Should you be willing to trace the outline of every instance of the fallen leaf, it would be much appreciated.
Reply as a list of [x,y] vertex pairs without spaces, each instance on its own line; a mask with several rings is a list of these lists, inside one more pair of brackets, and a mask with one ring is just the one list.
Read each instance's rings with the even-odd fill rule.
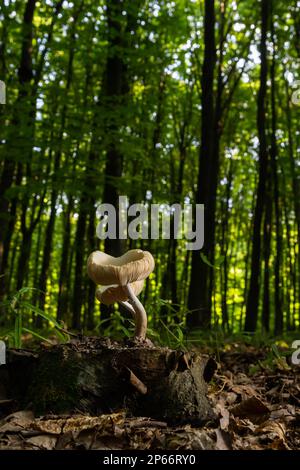
[[225,409],[224,402],[222,403],[218,403],[216,406],[216,410],[218,410],[221,415],[220,422],[220,426],[221,430],[227,430],[229,425],[229,420],[230,414],[228,410],[229,409]]
[[4,419],[0,421],[0,433],[9,432],[16,432],[21,430],[29,426],[32,422],[34,418],[33,412],[31,411],[20,411],[9,415]]
[[291,450],[286,441],[286,429],[284,423],[282,423],[271,421],[267,421],[263,423],[256,429],[255,434],[260,435],[260,440],[263,442],[267,442],[268,444],[267,448],[278,450]]
[[235,416],[242,418],[247,418],[254,423],[259,423],[266,420],[266,419],[270,414],[270,410],[258,397],[254,396],[247,399],[242,402],[231,409],[231,413]]
[[238,397],[236,393],[232,392],[228,392],[226,397],[226,401],[228,405],[233,405],[237,399],[237,397]]
[[221,429],[217,429],[216,432],[217,441],[216,444],[216,450],[231,450],[232,448],[231,438],[229,433]]
[[31,444],[39,448],[39,449],[48,450],[52,450],[56,447],[57,438],[53,436],[41,435],[39,436],[33,437],[27,440],[26,442]]

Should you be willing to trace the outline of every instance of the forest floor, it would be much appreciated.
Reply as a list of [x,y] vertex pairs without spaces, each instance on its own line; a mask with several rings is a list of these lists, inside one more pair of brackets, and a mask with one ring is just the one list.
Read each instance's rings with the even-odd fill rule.
[[222,450],[262,450],[266,449],[283,450],[300,450],[300,395],[299,366],[290,366],[285,357],[269,349],[242,344],[233,344],[218,356],[218,369],[209,387],[209,397],[217,416],[217,420],[202,427],[194,427],[190,425],[172,427],[161,421],[152,420],[146,417],[127,417],[124,409],[117,413],[98,416],[91,416],[79,414],[70,416],[64,415],[60,416],[52,415],[36,417],[28,410],[15,410],[9,400],[0,400],[0,449],[102,449],[147,449],[194,450],[199,449]]

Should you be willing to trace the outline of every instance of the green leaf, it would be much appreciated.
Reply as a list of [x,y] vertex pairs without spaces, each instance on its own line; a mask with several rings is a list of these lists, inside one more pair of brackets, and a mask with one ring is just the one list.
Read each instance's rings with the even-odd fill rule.
[[131,337],[131,334],[129,330],[122,325],[120,325],[119,328],[128,338]]
[[13,298],[17,298],[18,299],[24,294],[30,291],[37,291],[42,293],[42,291],[40,289],[28,287],[23,287],[25,288],[21,288],[16,294],[14,294]]
[[40,339],[49,343],[49,344],[53,344],[50,340],[44,337],[32,330],[27,328],[23,327],[23,331],[33,335],[34,336]]
[[200,256],[203,262],[209,266],[214,269],[220,269],[220,267],[219,267],[223,262],[225,258],[225,256],[222,256],[219,258],[220,259],[215,261],[215,264],[212,264],[208,259],[204,253],[200,253]]
[[28,302],[24,301],[23,301],[19,304],[21,305],[26,308],[27,308],[35,314],[43,318],[49,322],[52,322],[59,330],[61,327],[60,325],[55,318],[48,314],[47,314],[42,310],[38,307],[33,305]]

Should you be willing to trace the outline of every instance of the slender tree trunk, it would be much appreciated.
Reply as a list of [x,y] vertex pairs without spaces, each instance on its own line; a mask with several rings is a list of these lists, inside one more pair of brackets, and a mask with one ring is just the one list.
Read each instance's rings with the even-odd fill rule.
[[[278,179],[278,166],[277,164],[278,154],[276,138],[276,132],[277,120],[275,94],[276,93],[275,84],[275,54],[276,48],[274,26],[274,20],[272,16],[271,21],[271,34],[273,46],[273,54],[270,72],[271,80],[271,106],[272,122],[271,145],[270,152],[272,173],[274,184],[274,199],[275,211],[276,233],[276,242],[275,265],[274,267],[275,275],[274,294],[275,298],[275,335],[282,334],[283,328],[282,294],[281,272],[282,250],[281,216],[279,184]],[[271,6],[273,11],[273,0],[271,0]]]
[[[247,235],[247,240],[246,253],[244,265],[245,272],[244,281],[244,286],[243,299],[244,299],[242,312],[240,318],[239,327],[241,332],[244,328],[244,316],[246,309],[246,300],[248,297],[248,285],[249,273],[250,269],[249,262],[251,255],[252,231],[253,233],[253,218],[251,218],[250,226]],[[250,209],[251,214],[254,214],[256,199],[255,191],[253,192],[251,204],[251,211]],[[254,186],[256,186],[256,177],[255,179]],[[251,276],[251,271],[250,274]]]
[[94,172],[96,157],[94,149],[94,144],[92,141],[83,182],[83,191],[80,201],[79,212],[74,243],[75,265],[74,283],[73,292],[72,321],[72,328],[79,330],[81,326],[81,313],[84,300],[84,289],[86,284],[83,280],[83,270],[86,260],[87,247],[85,242],[86,236],[86,226],[88,218],[88,213],[92,206],[94,198],[91,194],[90,186],[93,187],[93,183],[96,179]]
[[[180,309],[178,293],[177,270],[177,250],[178,242],[175,237],[174,226],[174,215],[170,215],[170,239],[168,245],[167,265],[163,279],[162,285],[161,296],[164,299],[170,299],[172,304],[172,309],[173,321],[180,321],[180,320],[176,312]],[[171,179],[171,192],[172,204],[180,204],[182,200],[183,187],[184,169],[188,144],[187,130],[190,124],[191,114],[192,94],[189,100],[187,113],[183,113],[185,114],[183,121],[179,127],[178,132],[175,129],[175,134],[178,134],[179,164],[178,174],[175,176],[175,169],[173,163],[173,154],[170,155],[170,162],[172,178]],[[170,308],[164,305],[161,309],[161,314],[166,319]]]
[[61,258],[60,265],[59,286],[57,306],[57,320],[65,319],[66,311],[67,313],[68,299],[69,295],[67,287],[68,274],[69,258],[71,239],[71,214],[73,210],[74,201],[72,196],[69,195],[69,199],[67,208],[65,216],[65,222],[63,232],[63,241]]
[[[199,166],[196,199],[196,203],[205,205],[205,230],[204,253],[211,262],[213,259],[214,247],[215,213],[216,185],[218,170],[218,162],[215,161],[216,153],[214,153],[214,128],[215,124],[214,105],[214,73],[216,58],[215,35],[215,9],[214,0],[205,0],[204,37],[205,50],[204,53],[204,60],[202,72],[202,107],[201,142],[199,158]],[[191,280],[189,290],[188,307],[192,312],[187,319],[187,323],[189,327],[199,327],[206,328],[210,326],[211,314],[212,277],[211,268],[201,260],[199,252],[195,250],[192,253],[192,263]]]
[[[283,201],[283,205],[284,217],[286,229],[286,239],[287,245],[286,250],[288,261],[288,272],[289,276],[286,276],[286,327],[288,331],[292,331],[294,328],[294,322],[296,318],[296,314],[297,310],[296,306],[297,294],[297,278],[296,263],[293,263],[297,256],[294,250],[291,241],[291,231],[290,222],[288,214],[288,210],[289,206],[286,199],[284,192],[282,195]],[[285,187],[285,182],[283,182],[283,187]],[[292,303],[292,310],[291,307],[291,301]]]
[[[37,205],[37,201],[36,196],[33,201],[32,207],[28,211],[28,201],[25,197],[22,205],[21,222],[21,227],[22,239],[20,249],[20,253],[18,262],[17,277],[17,290],[21,289],[23,282],[27,275],[29,267],[30,252],[31,248],[32,240],[32,235],[37,225],[40,220],[43,208],[43,203],[45,192],[41,195],[39,208]],[[30,220],[28,225],[26,221],[27,216],[27,212],[30,212]]]
[[[94,329],[94,318],[95,296],[95,284],[89,278],[87,282],[88,287],[87,312],[86,325],[88,330],[90,331]],[[89,214],[88,233],[88,240],[89,252],[94,251],[97,247],[95,232],[95,202],[96,201],[92,200],[91,207]]]
[[[293,204],[296,222],[296,226],[298,243],[299,245],[300,235],[300,188],[299,179],[297,176],[296,164],[296,160],[294,152],[294,137],[292,123],[290,104],[289,85],[284,77],[285,82],[286,94],[286,116],[287,120],[288,142],[288,148],[289,164],[292,181],[293,200]],[[295,285],[296,287],[294,291],[294,302],[300,305],[300,295],[299,280]],[[295,265],[299,265],[298,266],[298,278],[300,275],[300,251],[299,248],[295,254]],[[300,21],[299,23],[299,34],[300,32]],[[295,267],[295,272],[297,272],[296,266]],[[300,52],[299,55],[300,58]]]
[[228,246],[229,234],[228,230],[229,224],[229,202],[231,195],[232,184],[233,174],[232,168],[233,164],[231,158],[228,174],[226,187],[225,202],[222,212],[224,216],[221,229],[222,231],[221,254],[224,258],[223,266],[222,264],[221,269],[221,290],[222,318],[222,325],[225,330],[229,330],[229,319],[227,303],[228,281]]
[[263,251],[264,261],[263,295],[262,325],[266,332],[269,332],[270,328],[270,309],[270,268],[271,243],[272,225],[272,191],[271,180],[272,179],[268,178],[266,192],[266,205],[264,219]]
[[[51,205],[50,216],[46,227],[44,247],[43,254],[42,262],[41,271],[39,282],[39,288],[41,292],[39,302],[39,306],[42,310],[44,309],[47,286],[48,269],[49,270],[53,236],[56,214],[56,205],[57,195],[56,191],[53,191],[51,197]],[[38,316],[37,321],[39,327],[42,323],[42,319]]]
[[[112,52],[108,55],[104,77],[104,98],[108,115],[113,116],[116,112],[115,107],[117,102],[119,106],[124,106],[126,97],[128,92],[127,73],[126,66],[123,59],[121,48],[124,47],[124,33],[122,30],[122,13],[124,6],[120,0],[112,0],[107,3],[107,17],[109,46]],[[119,182],[122,176],[123,158],[120,148],[119,141],[120,138],[119,133],[120,119],[111,117],[106,133],[112,137],[109,140],[106,154],[105,177],[103,197],[103,202],[111,204],[118,210],[119,204]],[[115,239],[106,238],[105,243],[105,251],[113,256],[120,256],[123,251],[123,242],[118,237]],[[119,229],[117,222],[117,234]]]
[[[11,202],[10,206],[8,226],[7,225],[6,235],[3,242],[3,247],[2,266],[0,269],[0,273],[2,270],[2,277],[0,277],[0,300],[4,295],[9,293],[9,286],[10,284],[7,278],[8,274],[8,264],[10,252],[11,242],[13,235],[14,228],[17,208],[17,198],[15,197]],[[18,169],[15,182],[16,182],[16,185],[20,185],[22,175],[20,166]]]
[[85,257],[85,237],[86,221],[87,217],[86,208],[82,207],[86,204],[86,199],[81,198],[81,202],[82,206],[79,214],[77,224],[74,246],[75,256],[75,269],[74,282],[73,303],[72,324],[72,328],[79,330],[81,326],[81,310],[83,303],[83,268]]
[[251,332],[255,331],[258,317],[259,301],[259,297],[260,289],[259,289],[261,265],[261,230],[265,195],[268,160],[267,138],[266,131],[266,103],[268,66],[267,59],[267,35],[269,20],[269,0],[261,0],[261,28],[260,51],[261,62],[260,71],[260,86],[257,99],[257,124],[259,143],[259,175],[255,208],[253,228],[250,284],[248,294],[246,310],[245,330]]
[[23,285],[23,281],[27,274],[28,270],[28,261],[30,256],[31,244],[32,239],[30,231],[27,230],[23,232],[22,243],[22,247],[21,252],[19,257],[17,273],[17,280],[16,289],[19,290]]
[[[39,223],[37,232],[37,239],[36,243],[34,260],[33,279],[33,284],[32,282],[33,287],[37,286],[38,284],[38,279],[40,264],[40,254],[41,250],[42,234],[42,223]],[[38,298],[37,291],[34,291],[32,297],[32,303],[35,305],[37,302]]]
[[[136,30],[139,9],[141,4],[141,0],[136,2],[133,9],[132,4],[116,0],[107,1],[107,11],[108,39],[111,52],[108,56],[106,66],[104,77],[104,98],[107,116],[111,116],[110,122],[105,130],[106,135],[111,136],[107,144],[103,198],[103,202],[113,205],[116,208],[117,218],[116,230],[118,235],[119,229],[118,219],[119,201],[119,191],[120,183],[123,171],[123,156],[120,147],[120,138],[119,131],[120,127],[125,125],[122,113],[118,116],[115,109],[116,105],[122,107],[128,106],[128,94],[129,90],[128,75],[128,67],[124,58],[124,50],[126,46],[129,47],[129,37],[132,31]],[[124,252],[125,246],[124,240],[120,239],[117,234],[117,239],[105,238],[105,251],[113,256],[119,256]],[[101,315],[102,319],[108,319],[112,311],[112,307],[101,304]],[[122,20],[122,13],[128,4],[127,21],[125,28]]]

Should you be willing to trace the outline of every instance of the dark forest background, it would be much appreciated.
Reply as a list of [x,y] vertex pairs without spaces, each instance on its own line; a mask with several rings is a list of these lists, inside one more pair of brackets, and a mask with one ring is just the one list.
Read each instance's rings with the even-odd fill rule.
[[[33,0],[0,0],[0,77],[7,85],[7,104],[0,107],[0,273],[1,327],[5,329],[12,321],[8,303],[24,287],[29,304],[76,330],[101,330],[109,314],[94,300],[95,288],[86,275],[86,260],[90,251],[99,248],[118,257],[126,249],[139,247],[151,251],[157,264],[141,296],[153,328],[163,325],[187,325],[190,329],[220,327],[227,331],[270,332],[276,335],[299,328],[300,288],[300,128],[300,2],[291,0],[175,0],[106,0],[41,1]],[[185,251],[184,240],[99,241],[96,236],[96,207],[101,202],[116,204],[119,195],[127,195],[130,202],[168,204],[189,202],[205,204],[205,244],[201,251]],[[27,315],[27,324],[42,329],[42,319]],[[115,313],[113,317],[122,326],[121,314]]]

